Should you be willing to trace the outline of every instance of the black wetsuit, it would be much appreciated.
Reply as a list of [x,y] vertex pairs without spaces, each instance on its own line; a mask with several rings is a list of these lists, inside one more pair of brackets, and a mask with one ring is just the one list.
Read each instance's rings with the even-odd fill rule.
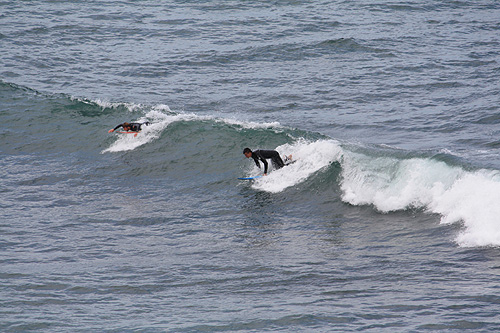
[[252,157],[257,165],[260,169],[260,165],[259,160],[263,161],[264,167],[264,173],[267,174],[268,168],[268,164],[266,160],[267,159],[271,159],[274,167],[275,169],[279,169],[283,167],[285,165],[284,164],[278,152],[274,150],[256,150],[252,152]]
[[[129,123],[131,133],[132,132],[139,132],[141,130],[141,126],[145,124],[145,125],[149,125],[151,123],[147,122],[143,122],[145,123]],[[115,130],[121,127],[123,127],[124,124],[119,124],[113,129]]]

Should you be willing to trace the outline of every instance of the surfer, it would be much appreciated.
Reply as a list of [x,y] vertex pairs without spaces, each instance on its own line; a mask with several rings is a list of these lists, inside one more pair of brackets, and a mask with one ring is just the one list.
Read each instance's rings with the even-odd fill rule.
[[242,153],[248,158],[252,157],[259,169],[260,167],[259,159],[264,165],[264,175],[267,175],[268,168],[268,164],[266,159],[271,159],[274,168],[279,169],[285,166],[285,165],[278,152],[274,150],[257,150],[253,151],[249,148],[245,148]]
[[114,132],[116,130],[121,127],[123,127],[123,130],[127,132],[137,132],[137,133],[141,131],[141,126],[144,125],[146,125],[147,126],[151,124],[148,122],[141,123],[137,123],[133,122],[133,123],[124,122],[124,123],[118,125],[113,129],[109,130],[108,133]]

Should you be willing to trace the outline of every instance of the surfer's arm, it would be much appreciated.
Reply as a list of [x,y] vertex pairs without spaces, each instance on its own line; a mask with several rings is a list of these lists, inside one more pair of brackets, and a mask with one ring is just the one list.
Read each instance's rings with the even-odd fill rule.
[[258,158],[254,158],[253,156],[253,159],[256,165],[259,169],[261,168]]
[[267,163],[266,159],[261,159],[262,163],[263,161],[264,167],[264,175],[266,175],[268,170],[268,161]]
[[121,124],[117,125],[114,129],[109,130],[108,133],[114,132],[116,130],[121,127],[122,127],[123,124]]

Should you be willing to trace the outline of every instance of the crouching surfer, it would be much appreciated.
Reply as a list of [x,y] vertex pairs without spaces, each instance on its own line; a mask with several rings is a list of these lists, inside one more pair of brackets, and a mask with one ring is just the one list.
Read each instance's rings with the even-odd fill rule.
[[[267,159],[271,159],[274,169],[280,169],[286,165],[281,158],[278,152],[274,150],[257,150],[253,151],[249,148],[245,148],[242,153],[248,158],[253,158],[256,165],[260,168],[260,160],[264,165],[264,175],[267,175],[268,171],[268,164]],[[290,155],[285,157],[285,160],[288,162],[293,157]]]
[[151,124],[148,122],[139,123],[135,122],[130,123],[126,122],[123,123],[118,125],[114,128],[109,130],[108,133],[112,133],[113,132],[119,128],[122,127],[125,132],[135,133],[134,136],[138,136],[137,135],[141,130],[141,126],[144,125],[146,125],[147,126]]

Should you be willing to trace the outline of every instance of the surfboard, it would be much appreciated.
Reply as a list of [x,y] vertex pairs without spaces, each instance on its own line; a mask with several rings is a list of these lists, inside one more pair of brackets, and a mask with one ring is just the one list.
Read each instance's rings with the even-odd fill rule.
[[242,180],[252,180],[257,179],[262,177],[262,175],[256,175],[258,176],[244,177],[240,177],[237,179]]
[[139,131],[140,132],[128,131],[115,131],[115,133],[128,134],[136,134],[141,132]]

